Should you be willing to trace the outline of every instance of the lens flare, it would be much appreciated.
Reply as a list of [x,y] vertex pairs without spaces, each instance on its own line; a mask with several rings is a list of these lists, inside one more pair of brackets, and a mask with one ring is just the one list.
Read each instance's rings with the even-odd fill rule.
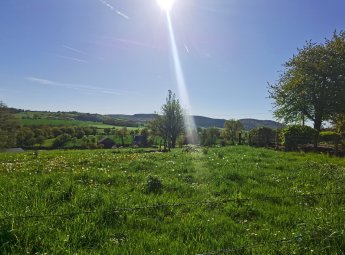
[[169,12],[167,12],[167,17],[170,40],[172,55],[174,63],[176,79],[180,97],[183,105],[187,107],[188,113],[184,114],[184,120],[186,128],[186,133],[190,143],[197,144],[198,142],[196,127],[192,114],[191,110],[191,106],[188,93],[187,88],[184,77],[178,51],[175,38],[172,24],[171,19]]
[[169,12],[171,10],[174,3],[174,0],[156,0],[158,5],[162,8],[161,9],[167,12]]

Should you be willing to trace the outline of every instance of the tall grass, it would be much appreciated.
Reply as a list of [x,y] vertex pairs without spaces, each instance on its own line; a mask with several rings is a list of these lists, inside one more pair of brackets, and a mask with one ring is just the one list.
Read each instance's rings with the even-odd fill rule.
[[[341,195],[313,196],[292,196],[322,193],[343,192],[345,185],[345,160],[324,155],[280,152],[239,146],[235,147],[209,149],[207,153],[176,150],[171,153],[145,153],[141,150],[43,151],[36,155],[29,152],[22,154],[0,154],[0,254],[196,254],[232,249],[230,254],[343,254],[345,250],[345,197]],[[239,200],[221,203],[192,203],[206,201],[221,201],[234,198]],[[183,203],[179,206],[146,207],[153,205]],[[134,210],[117,209],[142,207]]]

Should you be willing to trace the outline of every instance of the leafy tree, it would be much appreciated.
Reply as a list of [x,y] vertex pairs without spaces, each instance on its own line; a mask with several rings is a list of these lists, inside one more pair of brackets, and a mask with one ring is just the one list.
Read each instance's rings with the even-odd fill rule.
[[313,122],[316,133],[313,146],[317,147],[318,137],[323,121],[327,121],[331,119],[333,115],[345,112],[345,32],[336,33],[335,31],[331,40],[327,40],[322,44],[316,44],[309,42],[301,49],[298,50],[298,54],[285,63],[285,70],[275,85],[270,85],[269,91],[270,97],[275,100],[275,116],[286,123],[302,122],[304,125],[304,120],[307,119]]
[[226,121],[225,121],[224,125],[223,136],[227,141],[231,141],[232,144],[235,144],[235,142],[237,139],[238,133],[244,129],[244,127],[242,123],[238,120],[231,119]]
[[162,138],[158,141],[160,142],[159,146],[161,150],[162,143],[163,141],[164,150],[166,149],[168,137],[165,126],[163,117],[157,114],[155,118],[151,121],[150,121],[148,126],[151,131],[151,135],[154,137],[158,136]]
[[127,127],[124,127],[120,129],[118,135],[119,133],[119,135],[121,139],[122,146],[124,146],[124,139],[127,135],[128,132]]
[[61,129],[58,127],[53,127],[51,131],[54,138],[55,138],[62,134],[63,133]]
[[71,135],[65,133],[63,134],[62,134],[57,137],[56,138],[53,143],[53,148],[62,148],[66,143],[72,139]]
[[273,129],[266,127],[260,127],[258,128],[252,129],[249,133],[250,139],[249,143],[251,146],[266,147],[267,147],[275,143],[276,137],[276,132],[278,132],[273,130]]
[[18,124],[15,117],[9,110],[5,104],[0,101],[0,148],[7,148],[15,146],[16,142],[16,129],[18,125]]
[[35,142],[41,146],[43,145],[45,138],[43,135],[39,135],[38,137],[37,135]]
[[220,132],[218,128],[214,127],[209,127],[211,128],[203,129],[202,129],[199,135],[201,145],[206,146],[211,146],[216,145],[217,141],[220,136]]
[[17,146],[24,147],[32,147],[35,143],[36,142],[34,133],[30,128],[26,127],[21,127],[21,128],[17,130],[17,134],[16,138],[17,142]]
[[164,144],[164,149],[169,148],[175,148],[176,144],[176,141],[178,137],[182,132],[184,128],[183,115],[183,111],[178,100],[175,95],[170,89],[168,92],[168,97],[166,98],[166,102],[162,107],[162,115],[157,115],[150,125],[153,130],[163,138]]
[[109,128],[105,128],[104,130],[104,134],[107,135],[109,135],[111,131],[111,129]]
[[282,129],[281,135],[282,141],[285,146],[286,151],[287,150],[296,150],[298,147],[298,145],[305,145],[311,143],[313,139],[313,137],[315,137],[316,130],[308,126],[294,125]]

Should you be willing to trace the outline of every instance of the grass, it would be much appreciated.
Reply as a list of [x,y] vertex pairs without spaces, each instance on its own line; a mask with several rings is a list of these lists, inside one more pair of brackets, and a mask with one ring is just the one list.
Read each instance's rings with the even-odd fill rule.
[[115,126],[105,124],[98,122],[87,121],[71,120],[48,119],[19,119],[20,124],[24,125],[25,126],[41,125],[56,126],[76,126],[87,127],[106,128],[114,128]]
[[[65,151],[41,151],[38,155],[28,152],[21,154],[0,153],[0,254],[187,254],[197,254],[232,249],[229,254],[345,254],[345,195],[298,197],[290,196],[317,193],[343,192],[345,183],[345,160],[324,155],[297,153],[288,153],[239,146],[209,149],[202,152],[184,152],[178,149],[170,153],[144,153],[141,149]],[[118,208],[145,207],[149,205],[186,203],[180,206],[167,206],[134,210],[114,210]],[[218,201],[235,198],[239,200],[230,202],[219,203],[191,204],[197,201]],[[30,215],[40,215],[49,217],[25,217]],[[248,202],[240,198],[251,198]]]

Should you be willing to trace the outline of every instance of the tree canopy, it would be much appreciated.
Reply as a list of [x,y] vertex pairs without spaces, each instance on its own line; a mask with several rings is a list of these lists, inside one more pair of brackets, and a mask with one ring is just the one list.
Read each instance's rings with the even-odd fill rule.
[[243,124],[238,120],[230,119],[231,120],[226,120],[224,124],[223,134],[224,138],[228,141],[231,141],[232,144],[235,144],[235,140],[237,140],[237,136],[239,132],[243,130],[244,128]]
[[183,115],[183,111],[178,100],[175,95],[170,89],[168,92],[168,97],[166,98],[166,102],[162,107],[161,111],[161,115],[157,115],[150,125],[152,130],[155,134],[159,135],[163,138],[164,144],[164,148],[168,147],[169,148],[175,148],[176,144],[176,141],[178,137],[182,132],[184,128]]
[[307,119],[313,122],[315,128],[319,133],[323,121],[330,121],[335,114],[345,113],[345,32],[336,33],[335,31],[331,40],[326,39],[324,43],[318,44],[308,42],[302,49],[298,49],[298,54],[294,56],[284,64],[285,70],[276,83],[269,86],[269,90],[270,98],[274,99],[274,105],[275,107],[274,114],[278,119],[282,120],[286,123],[302,122]]
[[16,145],[16,129],[18,125],[18,124],[14,115],[12,114],[4,103],[0,101],[0,148],[8,148],[12,147]]

